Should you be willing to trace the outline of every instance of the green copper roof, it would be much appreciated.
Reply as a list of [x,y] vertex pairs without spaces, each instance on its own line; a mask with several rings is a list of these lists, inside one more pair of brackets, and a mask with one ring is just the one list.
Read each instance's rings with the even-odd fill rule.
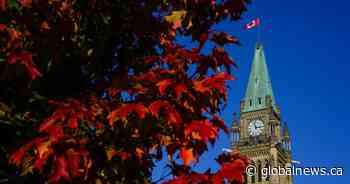
[[253,62],[251,68],[248,84],[244,100],[245,102],[244,108],[243,112],[259,110],[267,107],[266,96],[270,96],[272,100],[272,105],[274,106],[275,105],[275,101],[273,93],[270,79],[267,66],[266,64],[264,52],[263,47],[261,44],[257,44],[255,50]]

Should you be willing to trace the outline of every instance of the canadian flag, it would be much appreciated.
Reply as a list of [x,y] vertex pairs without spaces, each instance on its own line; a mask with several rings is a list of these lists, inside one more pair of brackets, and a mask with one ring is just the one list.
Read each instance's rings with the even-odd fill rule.
[[244,28],[247,30],[251,29],[258,26],[259,24],[260,26],[260,19],[258,18],[255,19],[250,22],[251,23],[246,24]]

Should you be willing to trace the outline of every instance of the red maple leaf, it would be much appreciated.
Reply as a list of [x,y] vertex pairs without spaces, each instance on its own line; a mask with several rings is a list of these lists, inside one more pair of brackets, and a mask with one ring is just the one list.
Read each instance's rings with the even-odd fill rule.
[[69,181],[70,179],[70,177],[68,171],[68,166],[67,161],[64,156],[61,156],[55,155],[54,159],[54,163],[55,169],[52,175],[50,176],[49,181],[49,182],[53,182],[53,183],[57,182],[62,178]]
[[168,122],[176,124],[182,123],[182,119],[179,113],[172,107],[171,106],[168,110],[167,119]]
[[6,1],[8,0],[0,0],[0,11],[2,11],[6,10]]
[[79,152],[77,152],[73,149],[70,149],[66,151],[70,170],[72,177],[80,176],[84,173],[81,171],[83,171],[80,167],[81,156]]
[[50,141],[54,142],[52,143],[58,142],[63,136],[64,138],[64,133],[62,125],[55,125],[53,126],[49,129],[47,133],[49,134],[49,137]]
[[20,4],[24,7],[28,7],[32,4],[32,0],[19,0]]
[[[5,31],[3,30],[7,29],[7,26],[4,24],[0,24],[0,31]],[[0,0],[0,9],[1,11],[1,6],[2,2],[6,2],[4,0]]]
[[235,181],[238,183],[243,183],[243,175],[245,171],[246,166],[246,162],[240,159],[237,159],[232,162],[228,163],[223,163],[220,170],[214,175],[215,180],[221,180],[221,182],[223,178],[226,178],[229,182]]
[[188,184],[189,182],[188,183],[188,178],[185,176],[181,176],[177,177],[169,181],[162,183],[165,184]]
[[120,156],[123,161],[126,160],[131,157],[131,154],[124,151],[120,151],[116,153],[118,154],[116,155]]
[[37,139],[33,141],[31,141],[29,142],[23,146],[18,150],[12,153],[9,159],[9,163],[14,164],[18,167],[21,165],[22,161],[28,150],[29,149],[35,144],[35,142]]
[[176,85],[175,89],[176,97],[179,98],[183,93],[187,93],[187,91],[188,93],[187,88],[185,84],[179,84],[177,85]]
[[120,107],[113,111],[108,115],[109,124],[112,126],[114,122],[117,118],[122,120],[125,121],[129,113],[133,112],[137,112],[136,113],[140,119],[144,119],[148,110],[145,106],[139,103],[135,104],[133,103],[129,103],[131,104],[124,104]]
[[[8,56],[8,63],[11,64],[17,63],[18,61],[26,67],[27,71],[28,74],[31,80],[35,80],[38,77],[42,76],[42,75],[39,71],[35,66],[33,62],[32,55],[31,53],[24,51],[18,54],[13,53]],[[14,37],[16,36],[12,36]],[[12,38],[14,39],[16,38]]]
[[204,174],[195,173],[191,173],[189,176],[189,177],[191,181],[191,183],[196,184],[204,183],[208,183],[209,177],[208,175]]
[[68,127],[74,129],[78,128],[78,115],[77,114],[73,114],[68,121]]
[[189,124],[185,129],[185,135],[188,136],[192,134],[193,133],[198,133],[199,136],[193,136],[194,139],[197,139],[206,141],[210,139],[215,139],[217,135],[218,131],[217,127],[214,127],[212,123],[211,124],[209,120],[205,120],[201,121],[196,120],[189,123]]
[[15,164],[18,168],[21,164],[24,156],[25,156],[26,152],[27,151],[22,148],[20,148],[20,149],[11,154],[9,161],[11,164]]
[[177,124],[182,122],[182,119],[179,113],[171,106],[169,102],[162,100],[157,100],[149,105],[149,109],[153,116],[159,118],[159,113],[160,109],[164,109],[167,121],[171,123],[173,123]]
[[173,80],[174,79],[165,79],[157,83],[157,85],[159,88],[160,95],[164,95],[165,92],[169,85],[172,84]]
[[161,108],[165,108],[166,109],[170,107],[171,106],[168,101],[160,100],[158,100],[154,102],[149,105],[149,109],[152,115],[158,118],[159,118],[159,112]]
[[200,81],[193,81],[194,89],[197,91],[202,93],[207,92],[211,92],[214,90],[212,89],[217,89],[220,93],[224,94],[226,90],[225,85],[225,81],[228,80],[234,80],[235,78],[229,74],[225,72],[220,72],[213,76],[212,76]]

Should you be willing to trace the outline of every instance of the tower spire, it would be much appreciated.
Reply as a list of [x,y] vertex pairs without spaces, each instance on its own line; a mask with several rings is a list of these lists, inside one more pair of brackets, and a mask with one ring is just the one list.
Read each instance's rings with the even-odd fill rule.
[[253,61],[251,68],[248,84],[245,95],[244,102],[244,107],[243,111],[245,112],[249,111],[253,111],[268,107],[269,103],[266,97],[270,97],[271,101],[271,105],[275,106],[275,101],[272,89],[272,87],[265,59],[265,56],[262,44],[258,42],[255,47],[255,51]]
[[284,137],[288,137],[289,139],[289,131],[287,122],[284,123],[283,135]]

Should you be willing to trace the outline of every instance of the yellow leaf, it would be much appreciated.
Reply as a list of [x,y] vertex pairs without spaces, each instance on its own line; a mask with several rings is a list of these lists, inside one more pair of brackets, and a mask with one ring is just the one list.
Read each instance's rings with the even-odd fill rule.
[[173,24],[173,28],[175,29],[182,26],[181,25],[181,24],[183,20],[187,13],[185,10],[181,10],[177,11],[173,11],[170,15],[166,16],[165,15],[165,20],[170,23]]
[[34,168],[34,165],[32,165],[33,161],[33,157],[28,157],[24,160],[22,172],[21,171],[20,176],[23,176],[29,174],[27,173],[32,173]]
[[196,140],[202,140],[202,138],[199,133],[200,132],[192,132],[192,138]]
[[162,136],[160,141],[162,145],[169,145],[171,142],[171,137],[169,136]]
[[31,165],[31,166],[24,168],[20,175],[21,176],[27,175],[28,173],[32,173],[34,168],[34,165]]
[[93,49],[89,49],[87,53],[87,56],[91,56],[92,52],[93,54]]
[[8,111],[9,112],[10,112],[10,108],[5,104],[1,102],[0,103],[0,117],[4,117]]

